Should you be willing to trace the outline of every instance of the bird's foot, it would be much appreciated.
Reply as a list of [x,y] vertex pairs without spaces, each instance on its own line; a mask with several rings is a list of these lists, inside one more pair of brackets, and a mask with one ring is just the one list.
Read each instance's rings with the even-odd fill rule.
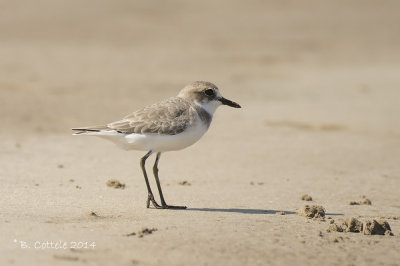
[[159,205],[155,200],[153,194],[148,194],[148,196],[146,204],[147,208],[151,207],[150,206],[150,201],[156,209],[185,209],[188,207],[184,206],[180,206],[168,205],[164,202],[166,201],[162,201],[162,205]]
[[159,205],[155,200],[153,195],[152,194],[148,194],[148,197],[146,203],[146,207],[149,208],[150,206],[150,202],[152,203],[154,207],[158,209],[163,207]]
[[185,209],[188,207],[184,206],[180,206],[168,205],[164,202],[162,202],[162,206],[159,208],[164,209]]

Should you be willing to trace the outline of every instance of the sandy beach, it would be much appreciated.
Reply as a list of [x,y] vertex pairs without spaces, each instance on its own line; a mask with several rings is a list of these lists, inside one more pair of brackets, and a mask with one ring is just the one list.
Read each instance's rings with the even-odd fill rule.
[[[164,1],[160,2],[126,1],[0,1],[0,182],[0,265],[400,265],[400,66],[399,1],[347,1],[343,2],[307,1]],[[242,110],[223,106],[218,109],[208,132],[198,143],[181,151],[164,153],[159,166],[161,183],[168,204],[189,206],[187,210],[159,210],[145,207],[147,192],[138,161],[146,152],[121,150],[111,143],[95,137],[72,136],[71,128],[112,122],[142,107],[175,95],[187,84],[197,80],[206,80],[217,84],[224,96],[241,104]],[[389,223],[391,231],[383,230],[384,235],[368,234],[367,227],[374,221]],[[323,207],[325,214],[311,218],[301,215],[306,205]],[[351,218],[363,226],[360,232],[345,223]],[[107,181],[117,179],[124,187],[107,186]],[[149,173],[154,160],[152,156],[147,163]],[[154,180],[150,175],[153,191],[157,191]],[[306,193],[312,200],[302,200]]]

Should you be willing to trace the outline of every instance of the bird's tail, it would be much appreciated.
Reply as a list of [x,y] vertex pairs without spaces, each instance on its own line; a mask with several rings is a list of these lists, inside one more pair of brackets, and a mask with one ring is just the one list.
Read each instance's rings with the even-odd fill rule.
[[102,125],[103,126],[95,126],[85,127],[73,128],[72,130],[74,131],[73,135],[79,135],[83,134],[90,135],[96,135],[96,133],[98,133],[102,131],[109,130],[111,129],[106,126]]

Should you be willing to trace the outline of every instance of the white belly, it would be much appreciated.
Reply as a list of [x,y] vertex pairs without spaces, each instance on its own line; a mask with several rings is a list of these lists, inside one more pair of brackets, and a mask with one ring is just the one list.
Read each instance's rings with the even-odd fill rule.
[[207,126],[202,123],[197,123],[198,125],[191,127],[179,134],[173,135],[144,134],[137,134],[135,133],[124,136],[125,142],[122,148],[129,150],[142,150],[147,151],[151,150],[155,152],[161,152],[179,150],[187,147],[193,144],[199,140],[204,134],[208,130]]

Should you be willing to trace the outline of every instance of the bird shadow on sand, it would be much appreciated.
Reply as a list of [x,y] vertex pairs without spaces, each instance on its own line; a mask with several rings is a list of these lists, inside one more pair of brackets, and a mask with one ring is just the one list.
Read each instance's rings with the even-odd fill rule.
[[286,214],[295,214],[297,213],[292,211],[278,210],[256,209],[235,208],[189,208],[185,210],[187,211],[191,211],[208,212],[215,212],[232,213],[251,214],[275,214],[283,212]]
[[[231,213],[252,214],[279,214],[292,215],[297,213],[294,211],[278,210],[258,209],[235,208],[234,208],[188,208],[184,210],[181,211],[189,211],[210,212],[214,212]],[[345,214],[339,213],[326,213],[327,216],[342,216]]]

